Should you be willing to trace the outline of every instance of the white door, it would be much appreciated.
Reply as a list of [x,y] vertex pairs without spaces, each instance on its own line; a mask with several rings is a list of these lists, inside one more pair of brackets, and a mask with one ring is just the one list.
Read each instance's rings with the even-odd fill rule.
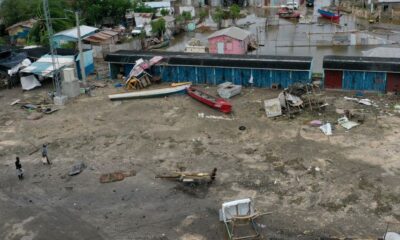
[[224,42],[217,42],[217,53],[220,54],[224,54]]

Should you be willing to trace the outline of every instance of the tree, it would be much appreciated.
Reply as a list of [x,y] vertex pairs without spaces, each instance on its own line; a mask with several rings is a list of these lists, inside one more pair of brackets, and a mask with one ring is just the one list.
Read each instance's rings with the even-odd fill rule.
[[160,18],[151,22],[152,32],[157,34],[161,38],[166,29],[166,21],[162,18]]
[[10,26],[21,21],[24,21],[29,19],[35,17],[35,11],[31,11],[34,10],[39,5],[41,1],[39,0],[30,0],[28,1],[24,0],[3,0],[3,1],[0,6],[0,14],[4,19],[4,23],[6,26]]
[[[66,2],[65,0],[49,0],[49,7],[50,13],[52,20],[52,25],[54,33],[56,33],[70,28],[75,26],[75,21],[74,14],[65,10]],[[39,20],[34,24],[34,25],[29,34],[28,39],[28,44],[39,44],[45,46],[49,46],[49,39],[43,9],[42,1],[39,1],[39,4],[35,8],[35,18]]]
[[230,11],[230,15],[234,23],[236,22],[236,18],[237,20],[240,16],[240,7],[236,4],[232,4],[234,5],[231,5],[229,9]]
[[200,9],[199,15],[200,21],[204,21],[204,20],[208,15],[208,11],[206,9],[202,9],[201,11]]
[[182,14],[181,14],[185,21],[189,21],[192,20],[192,15],[190,11],[183,11]]
[[212,18],[215,23],[217,23],[218,29],[221,27],[221,23],[224,17],[224,11],[219,7],[217,7],[212,15]]
[[170,11],[167,9],[163,8],[163,10],[162,8],[160,12],[162,16],[166,16],[170,14]]
[[121,20],[124,19],[126,10],[130,9],[136,2],[133,3],[129,0],[72,0],[72,5],[75,10],[79,10],[82,15],[82,19],[84,19],[88,25],[93,25],[97,26],[102,24],[103,19],[112,19],[113,23],[116,24],[120,23]]

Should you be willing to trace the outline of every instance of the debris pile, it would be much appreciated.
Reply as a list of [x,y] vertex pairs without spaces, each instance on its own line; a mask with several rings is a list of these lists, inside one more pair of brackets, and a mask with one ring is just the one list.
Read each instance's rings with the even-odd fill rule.
[[325,100],[325,96],[321,92],[319,86],[315,84],[309,84],[295,83],[282,91],[277,98],[273,99],[265,100],[264,105],[266,112],[267,117],[276,117],[281,115],[285,113],[291,118],[293,114],[301,112],[304,108],[308,107],[312,110],[320,110],[328,105]]
[[242,87],[241,85],[236,85],[231,82],[224,82],[226,83],[219,84],[218,87],[217,91],[220,97],[221,96],[223,98],[228,99],[232,97],[241,93]]
[[212,184],[216,178],[217,168],[214,168],[211,173],[197,172],[175,172],[170,174],[162,175],[157,175],[156,178],[167,179],[168,179],[180,182],[187,185],[194,186],[200,185],[203,184]]
[[153,77],[145,70],[148,70],[154,65],[158,63],[163,59],[159,56],[155,56],[148,61],[147,60],[143,60],[142,58],[137,60],[134,66],[130,72],[127,78],[126,77],[125,85],[128,90],[139,89],[141,89],[151,85]]

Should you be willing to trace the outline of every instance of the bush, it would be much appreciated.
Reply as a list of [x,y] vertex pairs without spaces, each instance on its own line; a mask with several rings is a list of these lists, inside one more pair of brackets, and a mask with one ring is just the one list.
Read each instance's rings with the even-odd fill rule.
[[170,11],[167,9],[163,8],[163,10],[162,8],[160,12],[162,16],[165,16],[170,14]]

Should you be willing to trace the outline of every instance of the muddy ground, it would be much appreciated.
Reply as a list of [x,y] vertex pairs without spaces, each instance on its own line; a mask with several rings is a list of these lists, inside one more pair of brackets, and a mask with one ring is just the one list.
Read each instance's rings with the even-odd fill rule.
[[[223,115],[184,95],[173,96],[165,98],[121,101],[112,102],[107,99],[107,94],[121,91],[111,86],[93,90],[94,97],[81,96],[69,103],[57,112],[37,120],[26,120],[30,112],[9,104],[16,99],[32,102],[41,101],[47,94],[47,89],[43,88],[23,93],[18,89],[0,91],[0,239],[118,239],[143,239],[184,240],[225,239],[225,229],[218,219],[218,210],[223,202],[246,197],[254,198],[258,212],[273,212],[258,219],[264,239],[318,239],[323,236],[379,237],[383,235],[387,221],[400,221],[400,163],[399,158],[400,116],[392,107],[399,100],[394,97],[371,95],[380,107],[365,106],[344,100],[342,96],[351,96],[351,93],[327,93],[326,101],[330,104],[325,111],[317,112],[305,111],[293,119],[286,117],[267,119],[261,101],[278,95],[278,91],[257,89],[244,89],[241,95],[233,98],[234,114]],[[214,167],[218,167],[217,180],[208,188],[193,189],[168,180],[155,179],[156,174],[179,170],[210,172]],[[309,121],[319,119],[335,123],[340,114],[336,113],[337,108],[357,110],[366,114],[364,124],[347,131],[337,124],[331,137],[326,136],[317,128],[309,126]],[[100,174],[120,170],[136,170],[136,175],[119,182],[104,184],[99,183]],[[49,143],[49,155],[54,165],[42,166],[40,151],[30,154],[43,143]],[[25,173],[25,179],[20,182],[16,176],[14,162],[16,155],[20,156]],[[88,166],[81,174],[71,177],[67,175],[71,167],[82,160]],[[199,114],[222,116],[229,119],[200,118]],[[215,88],[207,88],[209,92],[216,93]],[[245,130],[239,130],[239,126],[246,126]]]

